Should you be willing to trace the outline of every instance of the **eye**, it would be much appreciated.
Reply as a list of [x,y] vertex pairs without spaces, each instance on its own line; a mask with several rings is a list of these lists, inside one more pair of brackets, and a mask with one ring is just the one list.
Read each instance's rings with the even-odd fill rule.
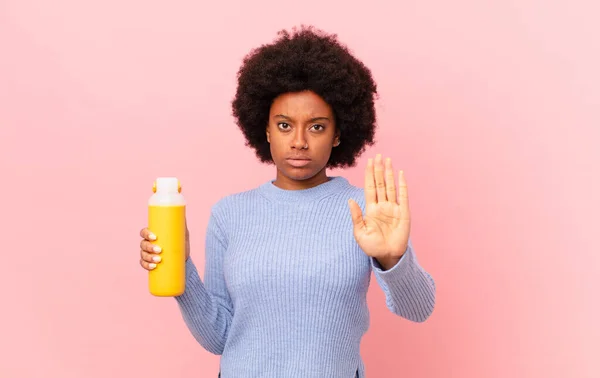
[[281,122],[277,124],[278,128],[282,130],[286,130],[289,129],[290,125],[284,122]]
[[324,126],[319,124],[316,124],[311,127],[315,129],[315,131],[320,131],[324,130]]

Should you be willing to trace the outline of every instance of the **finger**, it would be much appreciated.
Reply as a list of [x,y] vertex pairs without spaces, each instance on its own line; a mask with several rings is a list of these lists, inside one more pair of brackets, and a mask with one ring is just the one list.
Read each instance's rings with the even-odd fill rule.
[[143,260],[149,263],[157,263],[161,262],[162,258],[158,255],[153,253],[149,253],[145,251],[141,250],[143,251],[140,251],[142,260]]
[[409,219],[409,213],[408,194],[407,185],[403,170],[399,170],[399,176],[398,183],[399,203],[401,212],[401,216],[405,219]]
[[364,221],[362,216],[362,212],[360,207],[354,200],[350,199],[348,202],[355,231],[363,227],[364,225]]
[[149,263],[145,261],[142,259],[140,259],[140,265],[145,269],[149,271],[155,269],[157,265],[154,263]]
[[140,236],[146,240],[153,241],[157,240],[156,239],[156,235],[155,235],[147,228],[143,228],[140,232]]
[[395,181],[392,164],[391,158],[387,158],[385,164],[386,186],[386,192],[388,201],[395,204],[397,203],[397,197]]
[[385,179],[384,174],[384,168],[381,154],[377,154],[376,157],[374,167],[375,182],[377,197],[377,202],[384,202],[387,200]]
[[160,246],[154,244],[146,240],[141,240],[140,245],[141,250],[152,253],[161,253],[162,250]]
[[376,190],[374,177],[373,166],[373,158],[368,158],[367,165],[365,169],[365,185],[364,183],[365,191],[365,200],[367,205],[376,202]]

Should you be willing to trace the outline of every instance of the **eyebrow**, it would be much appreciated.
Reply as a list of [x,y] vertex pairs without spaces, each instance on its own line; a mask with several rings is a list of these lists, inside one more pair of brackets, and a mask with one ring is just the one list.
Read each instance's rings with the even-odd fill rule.
[[[316,117],[312,118],[309,120],[310,122],[321,121],[326,120],[324,121],[329,121],[331,120],[327,117],[321,116],[323,117]],[[277,118],[281,118],[292,121],[294,120],[290,117],[282,114],[278,114],[273,117]]]

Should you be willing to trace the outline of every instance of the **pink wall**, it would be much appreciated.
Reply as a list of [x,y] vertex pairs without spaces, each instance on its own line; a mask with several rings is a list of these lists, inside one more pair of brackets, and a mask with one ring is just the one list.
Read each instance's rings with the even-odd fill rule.
[[370,1],[354,9],[346,1],[262,2],[226,0],[206,5],[200,1],[56,1],[0,0],[0,148],[2,235],[0,337],[0,377],[54,378],[145,377],[214,377],[219,359],[205,352],[187,332],[174,301],[148,295],[145,272],[138,265],[138,231],[145,223],[147,198],[156,175],[179,175],[188,200],[193,253],[200,257],[209,206],[224,194],[250,188],[272,177],[273,169],[259,165],[232,123],[229,105],[240,60],[249,49],[272,39],[277,30],[304,22],[335,32],[374,70],[380,88],[378,145],[363,156],[358,167],[342,173],[359,185],[365,159],[379,152],[392,156],[397,167],[406,170],[413,215],[413,239],[421,262],[435,277],[438,289],[437,308],[428,322],[414,325],[387,312],[380,288],[371,286],[372,327],[364,341],[363,351],[370,377],[599,377],[596,359],[600,334],[598,323],[598,258],[600,131],[600,28],[597,22],[600,6],[569,1]]

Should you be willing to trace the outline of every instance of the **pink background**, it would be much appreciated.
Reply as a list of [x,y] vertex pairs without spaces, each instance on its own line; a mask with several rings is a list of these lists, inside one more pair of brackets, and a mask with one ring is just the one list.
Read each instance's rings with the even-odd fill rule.
[[372,69],[380,88],[378,144],[361,157],[358,167],[339,173],[361,186],[364,160],[378,152],[393,157],[396,168],[406,170],[413,220],[412,238],[421,263],[436,279],[438,294],[435,312],[425,324],[414,324],[394,316],[386,309],[381,290],[375,283],[371,289],[372,326],[364,340],[363,351],[369,377],[600,377],[597,359],[600,339],[598,301],[599,247],[600,79],[599,6],[595,2],[551,1],[370,1],[355,7],[344,1],[263,2],[245,1],[149,1],[1,0],[0,5],[0,97],[1,241],[0,377],[57,378],[144,377],[216,377],[219,358],[203,350],[186,330],[174,300],[149,296],[145,272],[138,266],[138,230],[146,224],[146,202],[156,175],[178,175],[187,199],[193,253],[202,264],[204,231],[210,205],[226,194],[251,188],[273,177],[273,169],[258,164],[229,115],[239,61],[250,49],[273,39],[277,30],[308,22],[336,34]]

